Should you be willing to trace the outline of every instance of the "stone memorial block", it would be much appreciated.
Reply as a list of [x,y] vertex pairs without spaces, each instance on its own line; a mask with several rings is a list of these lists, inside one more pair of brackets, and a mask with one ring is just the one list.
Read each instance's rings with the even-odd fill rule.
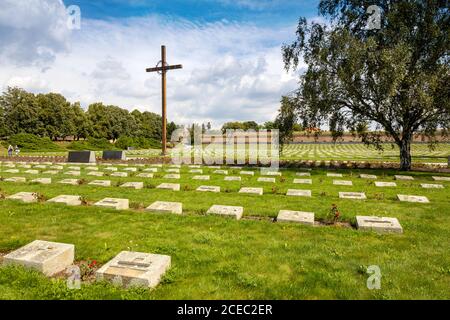
[[111,186],[111,181],[109,180],[95,180],[88,183],[88,185],[101,186],[107,187]]
[[95,163],[96,161],[95,152],[93,151],[69,151],[68,157],[68,161],[66,162],[73,163]]
[[56,203],[60,203],[65,204],[71,206],[78,206],[82,204],[81,198],[80,196],[72,195],[61,195],[46,201],[49,202]]
[[197,173],[202,174],[203,172],[203,170],[201,169],[193,169],[188,171],[190,172],[188,173]]
[[158,172],[158,168],[147,168],[142,171],[147,172],[155,173]]
[[429,202],[428,198],[424,196],[406,195],[399,195],[401,194],[397,195],[398,199],[403,202],[407,202],[422,203],[429,203]]
[[154,176],[154,174],[152,173],[141,173],[137,175],[137,177],[146,178],[153,178]]
[[88,166],[86,169],[86,170],[91,171],[99,171],[99,168],[95,166]]
[[88,172],[87,175],[90,176],[104,176],[104,173],[103,172],[95,171],[90,171],[92,172]]
[[4,164],[3,167],[11,168],[15,168],[17,166],[14,164]]
[[261,177],[257,179],[258,182],[262,182],[275,183],[276,181],[276,179],[275,178]]
[[77,166],[71,166],[67,167],[68,170],[75,171],[80,171],[81,169],[81,167]]
[[421,184],[421,187],[424,188],[430,189],[437,188],[443,188],[445,187],[441,184]]
[[114,258],[100,268],[96,273],[96,277],[97,281],[105,280],[124,287],[140,287],[153,288],[157,286],[165,272],[170,268],[171,262],[171,256],[144,253],[127,251],[122,251]]
[[64,168],[64,166],[58,165],[52,165],[54,166],[50,166],[49,169],[58,170],[63,170]]
[[311,197],[312,195],[311,190],[307,190],[293,189],[288,189],[287,193],[285,194],[288,196],[294,196]]
[[80,176],[81,174],[81,172],[79,171],[66,171],[68,172],[64,172],[64,175],[76,176]]
[[126,167],[128,168],[124,168],[123,171],[137,172],[137,168],[135,167]]
[[6,173],[17,173],[21,172],[17,169],[9,169],[4,171]]
[[244,187],[240,189],[239,192],[240,193],[250,194],[263,195],[263,188],[245,187]]
[[168,174],[164,176],[163,179],[180,179],[180,174]]
[[219,174],[228,175],[228,170],[216,170],[212,173]]
[[294,179],[293,183],[296,184],[312,184],[312,179]]
[[360,174],[360,178],[367,179],[377,179],[377,176],[376,175],[366,174]]
[[35,175],[39,174],[39,170],[27,170],[25,171],[24,172],[24,173],[29,174]]
[[126,156],[125,151],[120,150],[120,151],[109,150],[107,151],[103,151],[102,155],[102,159],[105,160],[118,160],[122,161],[126,160]]
[[381,182],[377,181],[376,183],[375,181],[375,186],[378,187],[397,187],[396,183],[394,182]]
[[139,189],[143,189],[144,185],[144,183],[142,182],[127,182],[123,184],[119,187],[130,188]]
[[129,209],[129,200],[127,199],[109,198],[105,198],[93,204],[96,206],[115,209],[120,210],[124,210]]
[[399,222],[396,218],[383,217],[369,216],[356,216],[356,223],[357,229],[361,230],[365,230],[374,231],[381,233],[403,233],[403,230]]
[[207,168],[212,169],[220,169],[221,167],[222,166],[213,165],[209,165],[211,166],[207,166]]
[[411,176],[400,175],[396,175],[394,176],[396,180],[413,180],[415,179]]
[[22,164],[22,165],[17,166],[20,168],[29,169],[31,168],[31,165]]
[[52,179],[50,178],[38,178],[31,181],[33,183],[46,184],[50,184],[52,183]]
[[109,171],[113,171],[114,172],[118,171],[118,168],[116,167],[107,167],[103,170]]
[[65,179],[60,181],[57,183],[64,184],[75,185],[79,185],[80,181],[81,180],[75,179]]
[[242,218],[243,212],[243,207],[235,206],[214,205],[213,205],[207,212],[207,214],[211,214],[227,216],[236,218],[238,220]]
[[210,180],[210,176],[208,175],[197,175],[192,178],[194,180]]
[[197,191],[208,192],[220,192],[220,187],[218,186],[201,186],[196,189]]
[[73,244],[68,244],[51,242],[36,240],[27,245],[4,256],[3,264],[8,265],[19,265],[36,270],[48,276],[52,276],[63,271],[68,267],[72,265],[74,260],[74,254],[75,248]]
[[59,174],[59,171],[55,170],[50,170],[43,172],[43,174],[47,174],[54,175]]
[[45,169],[48,167],[45,165],[35,165],[34,168],[39,169]]
[[198,169],[202,167],[199,165],[190,165],[188,166],[189,168]]
[[155,202],[145,209],[146,211],[159,212],[165,213],[182,214],[182,203],[176,202],[169,202],[157,201]]
[[26,182],[26,178],[22,177],[9,177],[11,178],[6,178],[2,181],[9,182],[23,183]]
[[270,176],[282,176],[282,173],[278,171],[272,171],[262,170],[261,175]]
[[159,185],[155,188],[161,189],[165,189],[175,191],[179,191],[180,189],[180,184],[164,183],[163,183]]
[[128,177],[128,173],[124,172],[114,172],[110,174],[110,176],[119,177]]
[[240,173],[238,174],[243,175],[252,175],[252,176],[256,173],[253,171],[240,171]]
[[308,172],[297,172],[296,175],[299,176],[310,176],[312,175]]
[[165,172],[170,173],[180,173],[180,169],[166,169]]
[[344,199],[357,199],[362,200],[367,199],[365,193],[353,192],[339,192],[339,198]]
[[279,222],[294,222],[309,225],[314,225],[314,213],[310,212],[293,211],[287,210],[280,210],[276,220]]
[[327,173],[327,177],[343,177],[343,174],[337,173]]
[[241,177],[237,176],[228,176],[224,178],[224,181],[241,181],[242,179]]
[[333,185],[340,185],[347,186],[351,186],[353,185],[352,181],[342,180],[333,180]]
[[433,178],[432,176],[433,180],[438,181],[450,181],[450,177],[445,177],[433,176]]
[[14,200],[18,200],[27,203],[32,203],[37,202],[37,197],[38,197],[37,193],[29,192],[20,192],[13,195],[6,197],[6,199]]

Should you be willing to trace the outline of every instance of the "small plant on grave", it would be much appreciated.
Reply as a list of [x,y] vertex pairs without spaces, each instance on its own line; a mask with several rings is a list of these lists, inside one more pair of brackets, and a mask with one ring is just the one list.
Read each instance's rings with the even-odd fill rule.
[[122,181],[120,180],[118,181],[116,181],[114,185],[114,186],[119,187],[122,183]]
[[95,273],[98,268],[98,264],[96,260],[89,260],[84,262],[83,262],[79,265],[80,271],[80,277],[82,281],[86,281],[94,277],[95,275]]
[[328,223],[333,224],[334,224],[339,221],[340,216],[340,212],[336,204],[332,204],[331,208],[327,216],[327,219]]
[[155,189],[156,187],[156,185],[152,183],[146,183],[144,187],[148,189]]
[[327,193],[324,191],[323,191],[318,195],[323,196],[327,196]]
[[88,202],[86,198],[84,197],[80,197],[81,205],[83,206],[87,206],[88,204]]
[[79,180],[78,183],[79,185],[83,185],[87,184],[87,180],[83,178]]
[[144,204],[141,202],[131,202],[130,204],[130,208],[136,210],[140,210],[145,208]]
[[273,194],[277,194],[278,190],[279,189],[275,186],[274,185],[271,189],[271,191]]
[[38,193],[34,193],[34,195],[35,195],[38,202],[44,202],[48,199],[42,194]]
[[191,191],[194,189],[189,185],[184,185],[183,187],[183,191]]
[[382,193],[375,193],[374,197],[375,197],[376,200],[384,200],[384,194]]
[[323,183],[323,179],[321,178],[319,178],[319,183],[323,184],[321,183]]
[[1,189],[0,191],[0,200],[2,200],[6,199],[6,195]]
[[281,176],[279,179],[280,183],[282,183],[286,182],[286,177]]
[[231,193],[232,191],[233,190],[228,187],[227,186],[224,190],[225,193]]

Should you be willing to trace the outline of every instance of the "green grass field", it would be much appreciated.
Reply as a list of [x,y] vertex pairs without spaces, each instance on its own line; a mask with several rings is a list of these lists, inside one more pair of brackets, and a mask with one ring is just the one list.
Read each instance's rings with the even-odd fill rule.
[[[95,260],[103,264],[123,250],[165,254],[172,256],[172,267],[155,290],[137,289],[123,290],[107,283],[84,282],[80,291],[67,289],[64,279],[49,279],[37,273],[18,267],[0,267],[0,299],[428,299],[450,299],[450,203],[448,193],[450,181],[433,181],[432,175],[446,176],[450,175],[412,172],[415,181],[398,181],[395,188],[374,187],[373,180],[360,179],[357,174],[364,172],[378,175],[378,181],[393,181],[394,171],[337,170],[344,174],[343,178],[327,177],[325,170],[319,169],[311,171],[312,184],[293,184],[293,178],[299,178],[294,170],[282,170],[283,176],[275,184],[258,182],[259,172],[252,176],[242,176],[242,182],[224,181],[223,175],[213,173],[214,169],[203,167],[204,174],[212,177],[210,181],[191,180],[194,175],[187,166],[182,166],[180,180],[163,179],[163,168],[151,179],[135,177],[144,167],[126,178],[87,176],[84,167],[80,178],[63,175],[38,175],[52,178],[53,184],[15,183],[0,181],[2,195],[11,195],[21,191],[37,192],[47,199],[62,194],[83,196],[88,204],[79,208],[43,202],[30,205],[11,200],[0,200],[0,252],[6,253],[37,239],[76,244],[76,262]],[[341,213],[341,223],[336,226],[319,225],[308,226],[272,221],[281,209],[315,212],[316,220],[326,219],[332,205],[336,203]],[[378,215],[398,218],[404,230],[403,234],[390,234],[384,235],[356,230],[353,226],[356,215]],[[142,210],[156,200],[182,202],[184,214],[180,216],[148,213]],[[206,215],[207,209],[214,204],[244,206],[244,219],[238,221],[217,216]],[[126,198],[130,200],[130,210],[118,211],[95,207],[91,204],[106,197]],[[366,286],[366,267],[378,264],[382,273],[381,290],[369,290]],[[396,194],[422,195],[431,200],[429,204],[398,202]],[[366,192],[367,200],[344,200],[338,198],[338,191]],[[262,196],[241,194],[237,192],[241,186],[257,186],[265,188]],[[312,189],[312,198],[285,196],[287,189]],[[141,190],[127,189],[116,186],[128,181],[144,181],[146,186]],[[181,191],[160,190],[154,187],[163,182],[181,183]],[[23,173],[26,169],[18,168],[20,173],[4,173],[8,168],[2,167],[1,177],[23,176],[29,181],[37,176]],[[221,186],[220,194],[194,191],[200,185]],[[111,179],[112,187],[95,187],[87,185],[90,180]],[[83,184],[74,186],[55,183],[68,178],[84,179]],[[445,189],[422,189],[419,183],[441,183]],[[333,179],[353,181],[353,186],[337,186],[332,184]],[[229,175],[239,175],[239,170],[229,169]]]

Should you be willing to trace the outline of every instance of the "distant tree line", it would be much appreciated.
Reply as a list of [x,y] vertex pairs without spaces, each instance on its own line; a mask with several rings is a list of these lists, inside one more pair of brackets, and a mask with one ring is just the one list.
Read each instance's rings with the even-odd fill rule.
[[[47,137],[54,141],[62,139],[72,138],[76,140],[89,138],[104,139],[115,141],[120,138],[128,137],[132,138],[151,139],[161,142],[161,116],[151,112],[141,112],[137,110],[130,112],[117,106],[98,103],[90,104],[86,111],[81,107],[79,102],[71,103],[62,95],[57,93],[39,94],[30,93],[22,89],[9,87],[0,97],[0,137],[6,138],[16,134],[23,133],[33,134],[40,137]],[[168,125],[168,136],[178,127],[171,121]]]

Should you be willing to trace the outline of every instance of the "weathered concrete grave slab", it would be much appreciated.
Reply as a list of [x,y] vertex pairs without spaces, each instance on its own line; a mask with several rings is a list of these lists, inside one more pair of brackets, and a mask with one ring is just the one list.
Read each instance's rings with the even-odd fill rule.
[[189,170],[189,173],[197,173],[202,174],[203,172],[203,170],[201,169],[193,169]]
[[450,177],[444,177],[436,176],[431,177],[434,179],[432,180],[439,181],[450,181]]
[[52,179],[50,178],[38,178],[31,181],[33,183],[46,184],[50,184],[52,183]]
[[445,187],[441,184],[421,184],[421,187],[424,188],[430,189],[437,188],[443,188]]
[[89,166],[85,169],[88,171],[99,171],[99,167],[95,166]]
[[165,272],[170,268],[171,262],[171,256],[135,252],[123,251],[99,269],[96,273],[96,277],[97,281],[105,280],[124,287],[129,287],[138,286],[152,288],[157,286]]
[[352,181],[344,180],[333,180],[333,185],[340,185],[347,186],[351,186],[353,185]]
[[143,189],[144,185],[144,183],[142,182],[127,182],[123,184],[119,187],[129,188],[138,189]]
[[395,180],[414,180],[414,177],[410,176],[402,175],[395,175],[394,178],[395,176]]
[[227,216],[236,218],[238,220],[242,218],[243,212],[243,207],[235,206],[214,205],[213,205],[207,212],[207,214],[211,214]]
[[49,169],[58,170],[63,170],[64,168],[64,166],[58,165],[52,165],[54,166],[50,166]]
[[47,167],[47,165],[36,165],[32,168],[41,169],[46,169]]
[[20,192],[13,195],[6,197],[6,199],[14,200],[18,200],[27,203],[32,203],[37,202],[37,193],[29,192]]
[[188,166],[189,168],[198,169],[202,167],[199,165],[190,165]]
[[153,203],[150,206],[145,209],[146,211],[159,212],[165,213],[182,214],[182,203],[176,202],[169,202],[157,201]]
[[238,174],[243,175],[252,175],[252,176],[256,173],[253,171],[240,171],[240,173]]
[[79,171],[69,171],[62,173],[65,175],[76,176],[80,176],[81,174],[81,172]]
[[228,174],[228,170],[216,170],[212,173],[217,174],[229,175]]
[[361,230],[365,230],[374,231],[381,233],[403,233],[403,229],[399,222],[396,218],[385,217],[367,216],[356,216],[356,223],[357,229]]
[[162,183],[155,188],[160,189],[165,189],[175,191],[179,191],[180,189],[180,184],[164,183]]
[[196,189],[197,191],[208,192],[220,192],[220,187],[218,186],[201,186]]
[[149,172],[154,173],[158,172],[158,168],[147,168],[142,170],[145,172]]
[[194,180],[210,180],[210,176],[208,175],[197,175],[192,178]]
[[107,187],[111,186],[111,181],[109,180],[95,180],[89,183],[88,184],[88,185],[101,186]]
[[259,195],[263,195],[263,188],[256,188],[248,187],[244,187],[239,190],[239,193],[254,194]]
[[288,196],[294,196],[311,197],[312,195],[311,190],[307,190],[293,189],[288,189],[287,193],[285,194]]
[[180,169],[166,169],[165,172],[170,173],[180,173]]
[[180,177],[180,174],[168,174],[163,177],[165,179],[180,179],[181,175]]
[[310,212],[293,211],[287,210],[280,210],[276,220],[279,222],[292,222],[304,224],[309,225],[314,225],[314,213]]
[[82,204],[81,198],[80,196],[72,195],[62,195],[55,197],[46,202],[59,203],[65,204],[71,206],[78,206]]
[[91,171],[86,174],[89,176],[104,176],[104,173],[99,171]]
[[241,181],[242,179],[241,177],[237,176],[228,176],[224,178],[224,181]]
[[137,175],[137,177],[146,178],[153,178],[154,176],[154,174],[152,173],[141,173]]
[[128,168],[124,168],[123,171],[136,172],[137,172],[137,168],[135,167],[126,167]]
[[58,182],[58,183],[62,184],[75,185],[79,185],[80,181],[81,180],[75,179],[65,179]]
[[51,276],[65,270],[69,266],[73,264],[75,248],[73,244],[68,244],[51,242],[36,240],[23,247],[4,256],[3,264],[8,265],[20,265],[26,268],[34,269],[41,272],[47,276]]
[[276,183],[276,179],[274,178],[265,177],[261,177],[256,180],[259,182],[274,183]]
[[80,171],[81,169],[81,167],[77,166],[71,166],[67,167],[68,170],[75,171]]
[[270,176],[282,176],[282,173],[278,171],[272,171],[262,170],[261,173],[261,175]]
[[6,173],[18,173],[21,171],[17,169],[9,169],[4,171]]
[[381,182],[377,181],[376,183],[375,181],[375,186],[378,187],[397,187],[397,184],[394,182]]
[[312,179],[294,179],[293,182],[295,184],[312,184]]
[[377,176],[376,175],[366,174],[360,174],[360,178],[367,179],[377,179]]
[[327,177],[343,177],[343,174],[337,173],[327,173]]
[[96,161],[95,152],[93,151],[70,151],[68,155],[68,161],[66,162],[73,163],[95,163]]
[[31,165],[22,164],[22,165],[17,166],[20,168],[29,169],[31,168]]
[[429,201],[427,197],[423,196],[408,195],[404,195],[398,194],[397,196],[400,201],[405,202],[424,203],[429,203]]
[[55,175],[59,173],[59,171],[55,170],[49,170],[42,173],[45,174]]
[[119,177],[128,177],[128,173],[124,172],[114,172],[110,174],[110,176]]
[[6,178],[2,181],[9,182],[23,183],[26,182],[26,178],[22,177],[9,177],[11,178]]
[[105,168],[104,169],[104,170],[109,171],[113,171],[114,172],[118,171],[118,168],[116,167],[107,167]]
[[105,198],[95,203],[94,205],[97,206],[103,207],[116,209],[118,210],[122,210],[129,209],[129,200],[127,199],[109,198]]
[[308,172],[297,172],[296,175],[299,176],[310,176],[312,175]]
[[365,193],[353,192],[339,192],[339,198],[344,199],[358,199],[362,200],[367,199]]
[[27,170],[25,171],[24,172],[24,173],[29,174],[35,175],[39,174],[39,170]]

